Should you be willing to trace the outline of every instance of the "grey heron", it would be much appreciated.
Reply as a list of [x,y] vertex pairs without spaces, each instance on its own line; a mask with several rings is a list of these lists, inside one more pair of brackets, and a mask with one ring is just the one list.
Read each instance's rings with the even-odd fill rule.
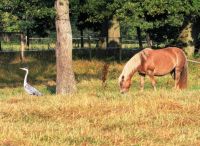
[[38,90],[27,83],[27,79],[28,73],[29,73],[28,68],[24,67],[25,68],[19,68],[21,69],[25,71],[26,71],[26,73],[24,79],[24,88],[27,93],[31,95],[40,96],[42,96],[42,92],[41,94]]

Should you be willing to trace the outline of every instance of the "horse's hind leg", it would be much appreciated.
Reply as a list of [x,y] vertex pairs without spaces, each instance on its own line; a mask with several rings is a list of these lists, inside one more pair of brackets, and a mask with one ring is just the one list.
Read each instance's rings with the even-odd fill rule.
[[178,68],[176,68],[175,71],[175,89],[179,89],[180,87],[179,88],[179,84],[181,72],[182,71]]
[[170,73],[173,79],[175,80],[175,69],[173,69]]

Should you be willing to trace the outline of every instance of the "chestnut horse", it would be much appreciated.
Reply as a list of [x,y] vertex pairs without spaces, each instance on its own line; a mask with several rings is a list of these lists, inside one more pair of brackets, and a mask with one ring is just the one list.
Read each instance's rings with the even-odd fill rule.
[[153,50],[149,48],[147,48],[134,55],[126,64],[119,78],[119,84],[121,93],[127,92],[129,89],[131,85],[131,79],[133,75],[137,72],[138,72],[141,77],[141,83],[140,81],[142,91],[144,88],[144,79],[145,75],[149,76],[154,90],[156,90],[156,81],[154,76],[162,76],[171,73],[175,81],[175,88],[178,89],[183,89],[187,87],[187,59],[185,53],[179,48],[173,47],[169,47],[167,48],[160,49],[156,50]]

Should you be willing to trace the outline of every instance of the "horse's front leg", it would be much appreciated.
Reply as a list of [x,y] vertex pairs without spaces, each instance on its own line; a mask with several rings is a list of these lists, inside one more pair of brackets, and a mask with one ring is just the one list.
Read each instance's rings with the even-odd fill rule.
[[145,79],[145,75],[140,75],[140,90],[143,91],[144,91],[144,87]]
[[154,91],[158,90],[156,88],[156,81],[154,75],[154,70],[148,70],[147,73],[151,81],[152,87],[153,85]]
[[153,75],[149,75],[152,85],[154,89],[154,91],[158,90],[156,88],[156,81],[154,76]]

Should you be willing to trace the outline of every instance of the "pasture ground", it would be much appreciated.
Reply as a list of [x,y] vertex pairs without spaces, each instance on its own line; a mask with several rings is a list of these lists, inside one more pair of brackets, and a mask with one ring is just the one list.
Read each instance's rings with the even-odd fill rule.
[[[59,96],[55,95],[55,60],[41,59],[30,57],[24,63],[20,63],[19,59],[15,58],[7,62],[1,62],[0,73],[0,132],[0,145],[9,146],[44,146],[89,145],[100,145],[104,146],[111,145],[130,145],[141,146],[146,145],[150,146],[193,145],[200,145],[200,73],[200,68],[198,64],[193,64],[189,63],[189,89],[182,91],[172,90],[174,83],[170,75],[157,78],[157,85],[158,91],[154,92],[151,86],[148,77],[146,80],[145,89],[144,93],[139,91],[139,75],[133,76],[133,83],[130,92],[122,96],[118,91],[117,79],[122,69],[124,64],[119,64],[111,61],[110,65],[107,83],[107,87],[103,88],[101,85],[101,75],[104,62],[97,60],[92,61],[80,60],[75,60],[73,65],[76,76],[78,91],[76,94],[68,96]],[[28,66],[30,69],[30,73],[28,77],[29,82],[46,95],[40,97],[29,96],[25,93],[22,86],[24,74],[18,67]]]

